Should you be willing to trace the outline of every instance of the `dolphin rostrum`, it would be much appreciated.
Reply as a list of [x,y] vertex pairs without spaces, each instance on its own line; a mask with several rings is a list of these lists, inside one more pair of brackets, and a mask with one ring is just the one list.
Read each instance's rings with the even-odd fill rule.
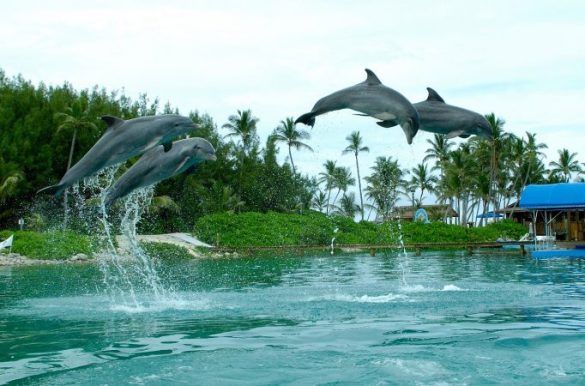
[[140,117],[127,120],[111,116],[100,117],[108,126],[107,130],[88,152],[72,167],[67,171],[58,184],[41,189],[37,193],[46,193],[60,195],[63,190],[86,177],[90,176],[102,169],[125,161],[132,157],[141,154],[158,145],[163,144],[167,152],[172,146],[172,139],[196,129],[191,119],[177,115],[170,114],[166,115]]
[[165,152],[163,146],[159,146],[147,152],[114,183],[107,193],[104,202],[105,207],[109,206],[117,199],[125,196],[135,189],[152,185],[156,183],[179,174],[194,166],[207,160],[216,160],[215,149],[208,141],[202,138],[189,138],[174,142],[172,148],[167,152]]
[[419,129],[424,131],[446,135],[449,138],[460,137],[467,138],[471,135],[476,135],[488,139],[493,137],[492,127],[484,116],[478,113],[459,107],[447,104],[439,94],[431,88],[427,86],[428,95],[427,100],[413,104],[419,113],[420,121]]
[[382,121],[376,123],[383,127],[401,126],[406,136],[408,144],[412,144],[412,139],[416,135],[419,125],[419,116],[412,104],[400,93],[382,84],[376,75],[370,69],[365,69],[368,77],[365,81],[353,86],[335,92],[318,100],[310,112],[300,116],[294,123],[300,122],[313,127],[315,121],[315,117],[329,112],[347,108],[362,113],[361,115],[370,116]]

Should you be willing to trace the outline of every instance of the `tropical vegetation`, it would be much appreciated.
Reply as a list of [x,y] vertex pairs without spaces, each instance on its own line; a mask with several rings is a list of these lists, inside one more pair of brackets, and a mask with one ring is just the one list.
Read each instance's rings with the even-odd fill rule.
[[[564,182],[582,179],[584,167],[577,158],[578,154],[565,149],[558,149],[558,159],[546,161],[543,151],[548,147],[531,132],[518,136],[505,130],[505,121],[492,113],[486,116],[493,129],[492,139],[471,138],[456,141],[437,134],[427,141],[429,146],[421,163],[410,169],[402,167],[398,159],[381,156],[365,171],[360,163],[361,157],[369,148],[357,130],[347,134],[347,146],[338,150],[343,154],[353,155],[355,168],[342,166],[335,160],[323,160],[323,167],[317,175],[306,175],[296,160],[298,150],[312,151],[309,133],[294,125],[293,118],[285,116],[266,138],[261,138],[258,132],[259,118],[249,109],[239,109],[219,126],[210,116],[194,110],[185,114],[168,103],[161,107],[159,100],[141,94],[135,101],[120,91],[110,91],[97,87],[77,91],[69,82],[59,86],[35,85],[20,76],[10,78],[0,69],[0,229],[16,228],[18,219],[24,217],[27,230],[63,229],[65,213],[76,211],[72,197],[56,198],[36,195],[38,189],[56,183],[70,166],[79,160],[104,132],[106,125],[98,118],[103,115],[114,115],[125,119],[152,114],[181,113],[189,117],[201,127],[191,135],[207,138],[216,148],[217,161],[201,164],[194,174],[184,174],[162,182],[156,186],[153,199],[140,226],[140,232],[191,231],[200,219],[215,215],[227,217],[247,212],[262,213],[287,213],[292,224],[298,216],[317,218],[314,211],[326,215],[318,221],[331,221],[325,216],[382,223],[394,219],[401,199],[414,208],[421,206],[424,201],[436,201],[456,210],[457,218],[444,217],[442,222],[471,223],[481,214],[515,204],[526,184]],[[317,239],[325,242],[330,235],[308,227],[298,236],[297,244]],[[66,226],[82,232],[92,233],[73,218]],[[279,163],[278,155],[281,150],[289,154],[284,163]],[[80,191],[81,199],[90,199],[89,192]],[[261,232],[271,233],[270,228],[264,224]],[[132,163],[132,159],[118,173]]]

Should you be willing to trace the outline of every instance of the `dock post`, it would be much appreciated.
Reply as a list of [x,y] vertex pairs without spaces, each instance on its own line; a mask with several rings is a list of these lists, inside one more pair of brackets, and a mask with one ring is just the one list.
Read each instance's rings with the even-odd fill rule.
[[525,256],[526,255],[526,251],[525,246],[524,244],[520,244],[520,254],[521,256]]
[[374,257],[376,254],[376,249],[374,248],[370,248],[370,256]]
[[417,256],[421,256],[421,248],[417,246],[415,249],[415,255]]
[[472,254],[473,256],[473,247],[468,245],[466,247],[466,251],[467,255],[471,256]]

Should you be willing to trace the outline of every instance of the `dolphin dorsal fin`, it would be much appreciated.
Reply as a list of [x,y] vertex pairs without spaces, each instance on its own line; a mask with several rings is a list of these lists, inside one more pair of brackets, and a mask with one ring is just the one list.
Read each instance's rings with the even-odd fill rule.
[[102,121],[103,121],[108,125],[108,129],[116,128],[124,122],[124,120],[114,116],[106,115],[101,117]]
[[433,89],[429,87],[427,87],[428,94],[427,101],[432,101],[445,103],[444,99]]
[[366,84],[371,85],[379,85],[382,83],[381,82],[378,77],[374,74],[374,72],[369,69],[366,68],[365,70],[367,74],[367,78],[365,82]]

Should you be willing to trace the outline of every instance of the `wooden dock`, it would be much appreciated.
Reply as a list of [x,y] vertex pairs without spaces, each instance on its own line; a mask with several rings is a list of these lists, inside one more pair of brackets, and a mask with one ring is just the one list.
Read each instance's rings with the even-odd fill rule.
[[[404,249],[408,251],[414,251],[416,256],[420,256],[423,250],[463,249],[470,255],[488,250],[493,253],[501,253],[526,255],[526,250],[525,245],[534,243],[530,241],[521,242],[517,241],[509,242],[467,242],[433,243],[412,243],[403,245],[397,244],[334,244],[334,251],[356,252],[361,251],[367,251],[374,257],[378,251],[385,250],[393,250],[400,251]],[[236,247],[228,246],[213,247],[214,250],[220,252],[238,252],[251,253],[264,251],[304,253],[310,251],[331,251],[331,245],[281,245],[277,246],[240,246]],[[519,245],[518,250],[504,250],[503,245]]]

